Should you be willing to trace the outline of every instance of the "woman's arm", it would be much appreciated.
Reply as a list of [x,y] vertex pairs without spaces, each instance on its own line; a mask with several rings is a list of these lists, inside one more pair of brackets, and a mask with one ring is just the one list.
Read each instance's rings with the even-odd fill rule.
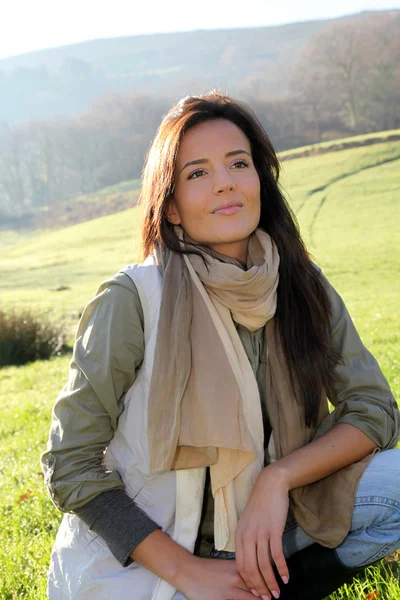
[[333,386],[328,395],[330,401],[335,408],[323,421],[317,429],[315,440],[331,429],[338,423],[349,423],[364,433],[382,450],[396,447],[399,436],[399,410],[388,383],[381,370],[377,361],[363,344],[345,305],[342,299],[330,283],[326,280],[327,289],[332,308],[331,325],[333,347],[343,356],[343,361],[336,365],[334,369]]
[[377,446],[368,436],[359,429],[347,423],[339,423],[318,439],[314,440],[306,446],[295,451],[265,468],[260,475],[264,479],[273,478],[274,482],[278,482],[288,492],[292,489],[315,482],[347,466],[360,460],[372,452]]
[[247,585],[256,589],[260,596],[279,592],[279,586],[271,566],[272,558],[282,579],[290,576],[283,553],[282,536],[286,521],[289,502],[289,491],[294,488],[310,484],[331,474],[348,465],[361,459],[376,448],[375,444],[368,436],[358,429],[346,423],[339,423],[331,430],[318,439],[280,459],[263,469],[257,480],[247,505],[241,517],[236,536],[236,554],[239,571]]
[[117,472],[106,472],[102,466],[104,451],[114,434],[123,406],[124,394],[134,382],[136,372],[144,357],[143,314],[137,289],[128,277],[122,274],[101,287],[86,308],[80,322],[71,363],[68,382],[56,401],[47,451],[41,457],[47,487],[53,501],[60,511],[76,513],[106,542],[110,550],[123,566],[127,566],[135,560],[179,589],[191,600],[230,598],[234,600],[251,600],[252,596],[237,572],[234,561],[217,561],[198,558],[169,538],[135,503],[125,492],[123,483]]
[[360,460],[377,448],[388,449],[396,446],[399,434],[399,411],[389,386],[376,360],[364,346],[342,299],[326,279],[327,288],[332,308],[331,325],[333,346],[342,357],[342,361],[334,367],[333,386],[329,394],[329,399],[336,408],[323,421],[318,428],[314,439],[311,443],[270,465],[265,471],[270,472],[283,481],[288,490],[315,482],[344,467]]
[[130,278],[121,273],[101,286],[85,309],[79,324],[69,374],[68,382],[59,395],[55,404],[47,451],[42,455],[42,465],[48,490],[55,505],[63,512],[74,512],[105,540],[113,554],[124,566],[132,562],[130,555],[134,547],[158,527],[134,502],[125,492],[124,485],[116,471],[106,472],[102,465],[104,451],[114,434],[119,416],[122,412],[124,394],[135,381],[135,374],[144,357],[143,313],[138,292]]
[[399,413],[394,398],[377,362],[363,345],[343,301],[327,281],[332,308],[331,324],[333,345],[343,358],[342,362],[335,367],[334,384],[329,397],[336,409],[321,422],[313,442],[266,467],[259,476],[238,527],[236,539],[236,554],[239,570],[248,586],[254,585],[260,595],[267,594],[268,590],[278,592],[278,584],[271,567],[272,557],[282,578],[289,576],[282,546],[282,537],[287,515],[289,490],[315,482],[363,458],[376,448],[385,449],[395,447],[399,433]]

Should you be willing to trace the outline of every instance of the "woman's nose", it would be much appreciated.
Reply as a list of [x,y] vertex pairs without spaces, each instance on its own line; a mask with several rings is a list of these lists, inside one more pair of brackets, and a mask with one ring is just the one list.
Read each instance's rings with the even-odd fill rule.
[[215,182],[214,189],[214,193],[219,194],[223,192],[229,191],[233,191],[236,189],[237,185],[227,174],[225,174],[218,177],[217,177]]

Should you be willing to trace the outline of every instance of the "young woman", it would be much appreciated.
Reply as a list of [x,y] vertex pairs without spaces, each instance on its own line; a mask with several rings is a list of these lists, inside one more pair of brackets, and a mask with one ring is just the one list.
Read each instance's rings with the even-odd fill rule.
[[[249,600],[253,598],[323,598],[366,566],[400,547],[400,470],[398,449],[399,412],[377,362],[363,346],[341,298],[307,254],[292,215],[278,186],[279,164],[271,142],[250,109],[228,97],[213,92],[201,97],[187,97],[172,108],[162,121],[145,163],[141,203],[144,213],[141,229],[144,263],[128,266],[101,286],[80,320],[68,382],[55,404],[48,448],[41,459],[52,501],[65,513],[52,553],[48,592],[50,599],[119,600]],[[327,399],[335,406],[330,414]]]

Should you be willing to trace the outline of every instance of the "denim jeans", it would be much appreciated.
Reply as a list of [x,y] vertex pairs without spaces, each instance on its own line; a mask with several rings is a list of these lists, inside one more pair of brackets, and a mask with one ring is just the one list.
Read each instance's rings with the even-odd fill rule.
[[[337,555],[344,565],[352,567],[367,565],[399,549],[400,545],[400,449],[393,449],[377,453],[366,469],[358,485],[350,530],[343,542],[336,549]],[[312,544],[313,540],[296,524],[283,533],[283,550],[286,558]],[[173,600],[186,600],[178,591],[174,596]],[[234,554],[230,553],[226,558],[234,558]]]

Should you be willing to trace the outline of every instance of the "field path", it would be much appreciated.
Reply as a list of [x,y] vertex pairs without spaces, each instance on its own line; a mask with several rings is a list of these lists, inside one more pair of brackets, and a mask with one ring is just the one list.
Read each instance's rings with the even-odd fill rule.
[[[332,179],[322,186],[313,189],[308,192],[307,197],[296,212],[297,215],[311,197],[320,192],[324,192],[340,181],[347,179],[359,174],[364,171],[377,168],[390,163],[400,160],[400,155],[391,157],[377,163],[365,166],[353,171],[346,172]],[[318,217],[322,209],[328,198],[328,194],[324,194],[317,206],[311,219],[309,226],[309,236],[312,243],[314,243],[314,237],[313,237],[315,225]]]

